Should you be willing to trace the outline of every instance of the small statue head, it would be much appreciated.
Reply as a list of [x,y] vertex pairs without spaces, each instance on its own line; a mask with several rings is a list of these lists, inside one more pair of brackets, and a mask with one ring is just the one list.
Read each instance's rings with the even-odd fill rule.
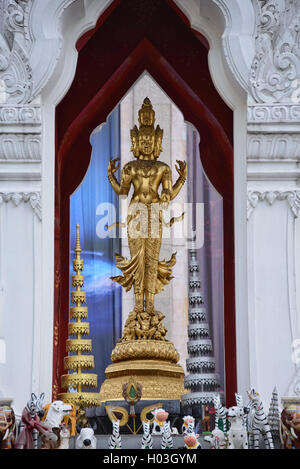
[[141,108],[138,113],[139,117],[139,128],[135,125],[130,132],[132,144],[131,150],[136,158],[147,157],[153,156],[153,160],[157,158],[162,150],[162,144],[163,130],[158,126],[154,129],[155,113],[149,98],[145,98]]

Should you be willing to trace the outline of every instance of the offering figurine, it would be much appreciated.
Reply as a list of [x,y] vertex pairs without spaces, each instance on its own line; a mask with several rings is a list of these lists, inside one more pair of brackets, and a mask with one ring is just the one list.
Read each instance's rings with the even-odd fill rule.
[[163,434],[163,429],[164,419],[160,417],[165,417],[165,413],[164,409],[160,408],[156,408],[151,411],[154,417],[152,421],[152,434],[155,435],[159,435]]
[[195,426],[195,418],[192,416],[187,415],[189,416],[183,416],[182,432],[183,434],[192,433],[194,432]]
[[64,423],[62,423],[60,427],[60,443],[58,447],[58,449],[69,449],[69,442],[71,434],[70,430],[70,426],[69,426]]
[[204,440],[209,443],[210,443],[210,449],[226,449],[227,445],[227,439],[225,434],[223,431],[216,427],[211,433],[211,435],[208,435],[204,436]]
[[200,442],[198,441],[199,435],[194,432],[190,433],[188,432],[184,437],[185,448],[189,450],[198,450],[202,449]]
[[253,389],[247,392],[250,400],[250,411],[253,410],[251,417],[249,420],[249,430],[251,441],[251,449],[252,447],[252,439],[253,441],[253,449],[259,449],[259,437],[261,433],[264,438],[265,444],[265,449],[274,449],[274,446],[271,432],[269,423],[267,418],[265,414],[263,404],[259,394]]
[[[161,449],[171,449],[174,447],[172,435],[170,426],[170,422],[166,422],[169,415],[168,411],[167,413],[163,408],[157,408],[152,411],[154,418],[153,423],[158,422],[159,424],[162,436],[161,443]],[[152,434],[156,434],[153,432],[152,430]]]
[[244,416],[244,411],[243,407],[233,406],[229,408],[227,415],[230,423],[230,428],[228,432],[228,449],[248,449],[248,441],[247,430],[245,425]]
[[120,433],[120,427],[126,425],[128,421],[128,414],[127,410],[121,407],[113,406],[105,406],[106,412],[112,424],[112,433],[109,438],[108,445],[108,449],[122,449],[122,445]]
[[1,405],[0,408],[0,449],[13,449],[15,444],[16,433],[16,429],[15,416],[13,408],[9,405]]
[[94,434],[94,430],[91,428],[85,427],[87,428],[82,428],[79,435],[76,440],[76,449],[96,449],[97,445],[97,441],[95,436]]
[[156,405],[145,406],[141,412],[140,417],[142,423],[143,429],[143,435],[141,445],[141,449],[152,449],[153,447],[153,441],[151,433],[151,424],[153,423],[155,416],[151,419],[148,419],[147,414],[153,413],[151,414],[154,415],[153,411],[158,408],[161,408],[162,404],[163,403],[156,403]]
[[31,398],[23,410],[22,415],[19,431],[15,446],[18,449],[38,449],[38,437],[39,433],[43,434],[47,434],[49,431],[49,427],[40,421],[40,416],[41,418],[44,414],[43,406],[44,392],[38,397],[36,394],[32,393]]
[[281,419],[280,434],[281,444],[283,449],[300,449],[300,401],[299,397],[284,397],[282,399],[283,409],[281,415]]

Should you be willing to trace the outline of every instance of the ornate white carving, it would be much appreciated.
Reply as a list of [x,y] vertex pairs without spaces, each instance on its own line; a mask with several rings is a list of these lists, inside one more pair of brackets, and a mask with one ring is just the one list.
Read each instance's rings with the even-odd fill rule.
[[273,123],[294,122],[299,123],[300,119],[300,104],[278,104],[274,105],[248,105],[248,124],[255,123],[262,123],[260,124],[269,123]]
[[218,33],[222,39],[222,50],[227,66],[240,87],[247,91],[249,83],[249,72],[254,54],[253,31],[255,24],[255,16],[252,2],[248,0],[212,0],[209,2],[201,2],[201,7],[198,1],[188,0],[176,0],[174,1],[189,19],[192,28],[201,32],[210,41],[210,61],[214,61],[214,66],[211,67],[211,71],[214,81],[220,86],[217,86],[219,93],[222,86],[218,77],[219,71],[218,66],[222,66],[220,58],[212,57],[216,53],[218,48],[212,39],[213,37],[211,29],[207,27],[206,18],[212,27],[211,17],[221,19],[213,23],[213,28],[217,28],[222,25]]
[[18,106],[19,105],[12,106],[4,105],[0,107],[0,123],[2,127],[5,124],[9,125],[16,124],[32,124],[41,125],[41,111],[40,106],[36,105],[22,106],[24,105]]
[[0,192],[0,203],[7,203],[11,201],[16,207],[22,202],[27,203],[31,206],[34,212],[41,222],[42,216],[41,199],[40,192]]
[[264,191],[264,192],[257,190],[249,190],[247,196],[247,219],[249,219],[253,211],[257,207],[258,202],[266,201],[271,207],[276,200],[282,201],[286,199],[296,219],[299,215],[300,201],[300,190],[278,191]]
[[[34,163],[41,162],[41,133],[42,129],[41,120],[41,110],[39,105],[0,105],[0,162],[9,163],[7,162]],[[14,170],[12,166],[12,171]]]
[[18,161],[25,162],[23,161],[41,162],[41,136],[37,134],[20,134],[12,133],[10,134],[0,134],[0,161]]
[[31,43],[28,30],[28,18],[32,0],[2,0],[1,7],[2,22],[0,33],[0,102],[21,103],[29,102],[31,97],[32,79],[32,73],[28,55]]
[[257,31],[255,46],[256,50],[250,73],[250,86],[252,95],[257,102],[270,103],[275,102],[290,101],[295,94],[295,80],[300,79],[300,52],[299,45],[300,37],[299,33],[300,29],[300,17],[299,0],[283,0],[283,3],[276,0],[259,0],[254,3],[258,6]]
[[248,134],[248,150],[247,159],[252,159],[277,160],[289,159],[300,160],[300,133],[289,134],[263,133],[256,132],[258,133]]

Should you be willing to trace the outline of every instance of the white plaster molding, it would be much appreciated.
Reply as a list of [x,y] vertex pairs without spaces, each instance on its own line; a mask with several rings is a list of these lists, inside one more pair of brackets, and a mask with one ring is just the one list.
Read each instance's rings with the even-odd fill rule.
[[[209,55],[213,55],[223,52],[219,56],[219,67],[223,67],[225,63],[229,70],[232,77],[244,91],[248,91],[249,73],[254,54],[255,15],[251,0],[244,0],[241,2],[238,0],[200,0],[175,0],[176,3],[188,18],[191,24],[191,27],[203,33],[210,43],[210,48]],[[210,65],[210,69],[213,80],[218,84],[216,86],[219,91],[223,89],[222,84],[215,66],[218,60],[212,59],[214,66]],[[215,41],[218,34],[221,39],[221,52]],[[228,103],[228,91],[222,95]]]
[[41,162],[41,135],[37,134],[9,133],[5,133],[0,135],[0,162],[14,162],[18,161],[29,162]]
[[250,80],[250,88],[253,99],[257,102],[261,103],[288,102],[295,99],[295,103],[299,102],[295,88],[299,85],[298,80],[300,77],[300,52],[299,48],[300,32],[300,17],[299,0],[257,0],[254,4],[257,9],[256,13],[257,17],[257,31],[255,45],[256,53],[251,67]]
[[252,159],[273,160],[293,160],[300,161],[300,133],[293,133],[289,134],[285,133],[274,134],[270,133],[260,133],[248,133],[248,146],[247,157],[248,161]]
[[266,201],[271,207],[275,201],[286,201],[288,204],[295,218],[299,217],[300,199],[300,190],[274,191],[249,190],[247,194],[247,219],[249,220],[254,210],[259,202]]
[[247,92],[248,90],[248,82],[249,72],[254,54],[255,13],[251,1],[245,1],[241,2],[234,0],[212,0],[222,12],[226,26],[222,38],[223,50],[226,61],[233,75],[241,87]]
[[40,192],[0,192],[0,203],[6,203],[11,202],[17,207],[22,203],[29,203],[35,214],[41,222],[42,219],[41,197]]
[[[73,80],[76,68],[78,52],[75,47],[76,42],[85,32],[94,27],[99,17],[110,4],[113,0],[43,0],[43,2],[34,2],[30,17],[32,33],[35,38],[31,55],[31,60],[33,79],[33,83],[32,96],[35,97],[42,92],[43,98],[48,100],[47,94],[49,93],[56,97],[54,105],[60,102],[63,97],[68,90]],[[53,101],[53,97],[48,99]]]
[[32,71],[29,59],[29,53],[31,42],[28,27],[28,20],[30,11],[32,4],[32,0],[2,0],[0,10],[2,19],[0,33],[0,102],[19,103],[24,103],[29,102],[31,98],[32,80]]
[[[30,181],[41,181],[41,175],[42,132],[41,111],[40,105],[20,105],[0,104],[0,181],[6,183],[10,181],[20,181],[27,184]],[[16,190],[20,186],[10,186],[10,190]],[[29,188],[26,184],[27,193],[33,189],[31,184]]]
[[248,124],[271,124],[278,123],[281,125],[285,123],[290,123],[294,122],[299,124],[300,116],[300,104],[283,103],[285,104],[248,104]]
[[0,120],[1,130],[2,132],[3,126],[7,126],[7,128],[11,128],[15,125],[23,125],[22,130],[26,133],[26,126],[41,126],[41,110],[40,105],[35,104],[27,105],[14,105],[0,104]]
[[[85,32],[94,26],[101,13],[105,10],[112,0],[45,0],[41,1],[25,0],[0,0],[0,12],[2,16],[0,23],[0,102],[16,104],[29,103],[36,99],[50,79],[66,83],[65,79],[61,80],[61,72],[60,63],[64,63],[65,57],[61,60],[61,56],[66,54],[72,67],[65,67],[64,74],[68,74],[67,85],[61,91],[58,101],[59,102],[71,84],[75,71],[77,59],[77,52],[74,46],[78,38]],[[70,41],[65,41],[65,37],[69,37],[68,30],[74,34]],[[68,15],[64,16],[65,10],[68,10]],[[68,23],[70,17],[72,24]]]

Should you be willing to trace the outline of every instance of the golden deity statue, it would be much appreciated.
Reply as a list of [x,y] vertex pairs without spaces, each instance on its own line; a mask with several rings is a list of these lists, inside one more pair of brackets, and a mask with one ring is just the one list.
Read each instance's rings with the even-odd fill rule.
[[[136,125],[131,131],[132,151],[136,159],[128,163],[122,168],[120,185],[114,175],[118,168],[117,159],[110,160],[108,168],[108,178],[113,188],[117,194],[127,196],[132,184],[134,190],[129,207],[129,214],[127,218],[128,232],[128,239],[131,258],[128,260],[117,254],[117,267],[123,272],[123,276],[112,277],[112,279],[119,283],[128,291],[133,285],[135,297],[135,310],[130,314],[125,327],[123,340],[139,339],[152,339],[160,340],[164,339],[167,331],[162,325],[163,314],[154,312],[154,296],[162,290],[171,280],[172,268],[177,260],[174,253],[169,261],[159,261],[159,255],[161,246],[162,230],[162,211],[178,194],[186,179],[187,169],[186,162],[178,161],[177,169],[179,176],[176,182],[173,186],[170,166],[157,160],[162,149],[162,142],[163,130],[158,126],[154,128],[155,113],[149,99],[146,97],[139,112],[139,130]],[[159,188],[163,189],[159,195]]]
[[[178,365],[174,365],[179,359],[179,355],[172,343],[166,340],[167,329],[163,325],[164,314],[154,309],[154,298],[172,278],[172,269],[176,261],[176,254],[172,255],[170,261],[159,260],[162,239],[163,211],[179,192],[186,179],[187,171],[186,162],[177,161],[176,171],[180,175],[173,186],[170,166],[158,160],[162,147],[163,130],[158,125],[154,128],[155,114],[149,99],[146,97],[138,114],[139,128],[135,125],[131,130],[132,152],[136,159],[125,164],[121,171],[120,184],[114,175],[119,168],[118,159],[110,159],[108,166],[108,178],[115,192],[120,196],[127,196],[132,185],[133,193],[128,209],[127,224],[128,241],[131,259],[127,259],[116,253],[117,266],[124,274],[111,278],[120,284],[128,291],[133,287],[135,298],[135,305],[125,324],[123,335],[113,351],[111,357],[114,364],[107,367],[106,374],[109,379],[104,382],[101,389],[103,397],[119,398],[114,392],[113,380],[119,383],[121,376],[128,376],[128,370],[144,385],[143,398],[164,398],[159,390],[165,386],[169,387],[170,381],[167,376],[172,377],[180,381],[175,393],[178,399],[183,392],[183,369]],[[152,396],[150,389],[154,389],[151,374],[159,375],[164,367],[165,372],[160,386]],[[145,379],[148,383],[145,388]]]

